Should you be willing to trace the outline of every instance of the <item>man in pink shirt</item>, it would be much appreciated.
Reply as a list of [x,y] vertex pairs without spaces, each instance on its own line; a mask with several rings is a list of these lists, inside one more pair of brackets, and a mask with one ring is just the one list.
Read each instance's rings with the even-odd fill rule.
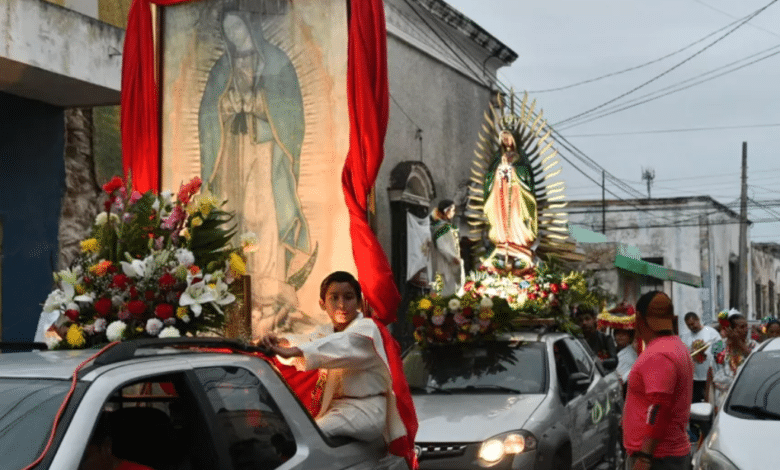
[[676,320],[670,298],[662,292],[654,291],[643,295],[637,302],[635,328],[638,335],[646,344],[645,350],[640,354],[631,371],[623,417],[623,441],[628,454],[627,470],[688,470],[690,466],[690,444],[687,432],[691,404],[694,366],[688,348],[674,333]]

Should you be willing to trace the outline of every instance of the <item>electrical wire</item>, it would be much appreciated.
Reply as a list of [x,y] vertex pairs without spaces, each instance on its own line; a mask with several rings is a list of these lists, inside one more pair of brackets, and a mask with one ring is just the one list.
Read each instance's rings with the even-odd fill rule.
[[606,106],[652,83],[688,62],[727,37],[755,17],[764,11],[779,0],[771,0],[768,4],[754,12],[732,29],[692,55],[663,72],[622,94],[597,106],[565,119],[555,124],[560,125],[566,123],[593,112]]
[[561,87],[539,90],[528,91],[528,93],[545,93],[565,90],[586,84],[595,82],[607,78],[619,75],[646,67],[678,54],[686,50],[716,34],[730,27],[740,20],[736,20],[701,38],[673,52],[658,58],[636,66],[631,67],[618,71],[599,76],[594,78],[585,80]]
[[746,129],[757,128],[780,127],[780,123],[776,123],[774,124],[763,124],[736,126],[719,126],[696,128],[668,129],[662,130],[638,131],[634,131],[610,133],[575,134],[569,134],[568,137],[602,137],[609,136],[632,135],[654,134],[673,133],[719,130]]
[[[592,114],[581,118],[561,127],[566,129],[578,126],[634,107],[684,90],[734,72],[749,66],[780,54],[780,50],[726,71],[683,87],[652,97],[657,94],[664,90],[666,90],[708,74],[720,69],[742,61],[747,58],[740,59],[732,63],[678,83],[655,91],[642,96],[608,108],[599,114]],[[755,54],[750,57],[775,49],[780,48],[779,44],[768,49]],[[643,97],[651,97],[647,99],[640,101]],[[635,103],[630,105],[627,103]]]
[[[735,20],[737,17],[728,13],[728,12],[724,11],[706,3],[700,0],[694,0],[695,2],[700,4],[708,8],[718,12]],[[778,37],[780,37],[780,35],[772,31],[762,27],[749,23],[748,26],[758,29]]]

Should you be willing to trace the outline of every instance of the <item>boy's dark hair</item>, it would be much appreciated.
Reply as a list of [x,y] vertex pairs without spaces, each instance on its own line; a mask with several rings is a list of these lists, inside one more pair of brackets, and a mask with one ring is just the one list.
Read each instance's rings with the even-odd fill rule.
[[439,211],[443,212],[447,209],[454,204],[453,200],[448,199],[444,199],[439,202],[437,207]]
[[320,299],[324,301],[329,286],[333,283],[349,283],[354,290],[358,300],[362,300],[362,291],[359,283],[352,274],[344,271],[335,271],[327,276],[322,282],[320,288]]
[[735,328],[735,321],[741,319],[745,319],[745,317],[741,314],[733,314],[728,317],[729,324],[731,328]]
[[689,319],[694,318],[697,320],[699,320],[699,316],[694,312],[688,312],[684,317],[684,321],[686,321],[686,323]]

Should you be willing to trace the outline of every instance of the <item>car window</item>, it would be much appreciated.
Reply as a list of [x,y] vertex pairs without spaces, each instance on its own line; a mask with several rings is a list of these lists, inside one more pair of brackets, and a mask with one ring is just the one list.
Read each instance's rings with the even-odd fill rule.
[[571,353],[578,370],[590,376],[592,374],[594,366],[593,362],[589,354],[578,341],[571,338],[565,338],[564,341]]
[[70,382],[57,380],[13,379],[5,378],[0,381],[0,448],[2,452],[3,468],[23,468],[36,459],[46,445],[56,413],[70,387]]
[[724,408],[727,413],[744,419],[780,420],[780,351],[757,351],[750,357],[734,384],[730,395]]
[[147,377],[121,384],[103,405],[101,413],[94,424],[88,446],[82,458],[80,469],[100,468],[100,448],[106,444],[116,458],[145,465],[154,469],[175,468],[186,468],[196,470],[208,470],[219,466],[215,448],[207,424],[184,375],[180,373]]
[[404,371],[413,393],[525,393],[530,394],[545,393],[547,389],[547,367],[543,342],[514,343],[496,341],[479,344],[461,344],[429,346],[425,348],[415,347],[404,356]]
[[197,368],[196,374],[201,383],[216,414],[219,431],[226,441],[233,464],[234,470],[255,469],[272,469],[279,466],[296,453],[296,445],[291,429],[280,410],[258,377],[246,369],[234,367]]

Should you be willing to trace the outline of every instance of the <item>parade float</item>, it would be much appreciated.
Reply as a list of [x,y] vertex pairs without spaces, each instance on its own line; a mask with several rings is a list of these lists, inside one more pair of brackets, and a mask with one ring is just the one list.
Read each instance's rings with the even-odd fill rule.
[[564,183],[559,178],[561,170],[549,129],[541,113],[535,113],[535,101],[529,103],[527,95],[502,97],[486,111],[471,171],[466,217],[472,249],[471,256],[477,269],[469,274],[454,294],[444,295],[441,277],[437,277],[429,293],[410,302],[408,316],[414,328],[414,339],[419,344],[463,343],[494,338],[497,333],[542,325],[572,332],[577,331],[570,314],[572,306],[583,305],[598,309],[603,300],[585,274],[574,269],[575,262],[581,259],[568,232],[564,195]]

